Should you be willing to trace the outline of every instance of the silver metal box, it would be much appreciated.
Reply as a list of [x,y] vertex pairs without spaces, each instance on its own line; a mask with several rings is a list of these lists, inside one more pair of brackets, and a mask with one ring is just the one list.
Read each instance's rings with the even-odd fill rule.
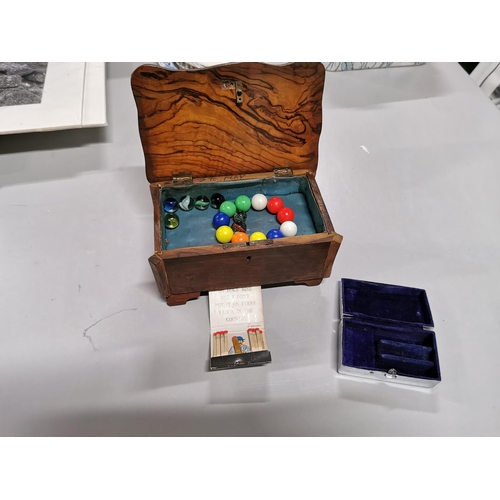
[[425,290],[400,286],[349,279],[341,279],[340,320],[338,354],[338,373],[395,383],[423,387],[433,387],[441,381],[441,377],[434,325],[430,308]]

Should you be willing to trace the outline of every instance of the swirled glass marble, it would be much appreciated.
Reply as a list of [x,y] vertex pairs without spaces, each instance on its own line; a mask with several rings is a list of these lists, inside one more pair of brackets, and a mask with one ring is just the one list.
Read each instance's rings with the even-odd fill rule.
[[169,197],[164,200],[164,204],[163,204],[165,212],[170,213],[175,213],[179,208],[179,204],[176,198],[170,197]]
[[195,204],[195,200],[193,196],[187,195],[180,197],[179,204],[179,208],[184,211],[190,211],[194,208]]
[[208,209],[210,202],[207,196],[203,195],[198,195],[195,201],[195,208],[202,211]]
[[164,224],[167,229],[176,229],[179,225],[179,217],[174,213],[166,213],[163,219]]

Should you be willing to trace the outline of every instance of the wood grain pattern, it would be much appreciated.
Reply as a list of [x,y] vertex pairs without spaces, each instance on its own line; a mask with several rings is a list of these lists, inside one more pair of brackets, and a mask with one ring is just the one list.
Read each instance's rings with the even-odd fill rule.
[[[166,298],[169,305],[179,305],[199,296],[200,292],[247,286],[301,283],[314,286],[330,275],[333,263],[343,237],[336,233],[315,180],[318,157],[318,146],[322,123],[322,98],[324,82],[324,67],[319,63],[295,63],[283,66],[276,66],[259,63],[239,63],[192,71],[171,71],[154,66],[140,66],[132,76],[132,87],[138,110],[139,130],[146,161],[146,173],[149,181],[154,210],[154,254],[149,260],[160,293]],[[216,245],[163,250],[161,212],[161,188],[173,185],[173,174],[190,171],[194,184],[231,182],[239,180],[274,177],[273,170],[281,167],[289,167],[298,175],[307,177],[313,198],[323,220],[325,229],[322,233],[240,244]],[[235,85],[241,83],[243,103],[237,104]]]
[[[162,261],[165,270],[164,285],[158,284],[159,289],[164,291],[169,305],[184,304],[187,300],[197,297],[201,291],[219,290],[219,289],[282,283],[305,284],[311,286],[321,283],[322,279],[330,275],[333,262],[343,237],[335,232],[314,176],[306,171],[302,171],[308,178],[314,198],[325,225],[325,232],[273,240],[258,241],[249,243],[187,247],[171,250],[161,250],[161,246],[154,256]],[[168,182],[151,185],[155,220],[155,244],[162,245],[158,236],[161,232],[160,209],[160,198],[159,194],[161,187],[172,184]],[[258,174],[238,175],[238,179],[254,178]],[[196,179],[194,183],[203,183],[206,179]],[[223,182],[225,178],[216,177],[217,182]],[[274,174],[263,174],[262,177],[268,177]],[[160,274],[156,273],[155,279],[161,278]],[[232,272],[220,272],[230,268]]]
[[249,286],[254,286],[283,283],[302,283],[322,279],[325,261],[328,256],[330,245],[329,241],[318,243],[311,243],[307,245],[272,245],[256,247],[241,248],[237,251],[218,253],[207,253],[203,255],[177,257],[164,260],[166,272],[168,276],[170,289],[173,294],[181,294],[199,291],[208,291]]
[[323,243],[330,244],[335,234],[331,235],[324,233],[316,233],[318,234],[303,235],[286,238],[282,238],[271,240],[264,240],[238,243],[218,244],[206,246],[188,247],[169,250],[164,250],[155,254],[166,261],[173,259],[179,259],[187,257],[199,257],[208,254],[219,254],[223,255],[241,252],[264,252],[271,247],[276,248],[295,246],[302,247],[306,247],[312,244],[318,244]]
[[166,301],[169,306],[182,305],[186,304],[187,301],[198,298],[200,296],[200,292],[190,292],[192,293],[180,294],[172,294],[166,297]]
[[334,233],[333,237],[327,257],[325,260],[324,264],[323,277],[325,278],[330,277],[332,269],[333,264],[337,254],[340,248],[340,246],[343,240],[343,236],[337,233]]
[[[280,66],[257,63],[236,63],[200,70],[170,71],[160,67],[145,65],[136,69],[132,76],[132,88],[138,111],[139,129],[146,162],[147,179],[152,183],[170,179],[174,173],[189,170],[195,178],[269,172],[278,167],[316,171],[318,160],[318,145],[322,122],[322,100],[324,81],[324,66],[320,63],[296,63]],[[237,105],[234,82],[242,82],[243,104]]]
[[169,296],[171,294],[168,285],[164,262],[159,256],[155,254],[149,258],[149,262],[154,276],[156,281],[159,293],[165,297]]
[[153,220],[154,228],[154,249],[156,253],[161,251],[163,247],[162,237],[161,204],[161,187],[156,184],[150,184],[150,189],[153,205],[154,216]]
[[[333,262],[342,241],[342,236],[335,232],[314,176],[304,171],[308,178],[315,201],[325,225],[325,232],[288,238],[222,245],[197,246],[168,250],[161,250],[160,189],[172,182],[151,184],[155,223],[155,254],[150,260],[160,293],[166,297],[169,305],[185,304],[187,300],[198,297],[200,292],[229,288],[285,283],[305,284],[311,286],[320,284],[322,279],[330,276]],[[250,174],[238,177],[245,179],[259,174]],[[196,179],[194,183],[203,183],[205,179]],[[264,173],[262,177],[273,176]],[[226,179],[218,177],[217,182]]]
[[335,232],[328,212],[315,178],[309,171],[306,175],[308,179],[311,190],[317,206],[322,218],[325,225],[325,229],[327,233],[331,234]]

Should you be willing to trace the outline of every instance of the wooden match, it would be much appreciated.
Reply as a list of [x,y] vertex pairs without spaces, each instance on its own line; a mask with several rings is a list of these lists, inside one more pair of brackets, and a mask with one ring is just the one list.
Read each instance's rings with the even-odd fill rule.
[[261,350],[265,350],[265,344],[263,335],[263,331],[259,329],[257,329],[257,334],[259,346],[260,351]]
[[250,345],[250,349],[252,352],[256,350],[255,342],[253,336],[253,330],[252,328],[248,328],[247,330],[247,334]]
[[221,355],[227,355],[228,353],[228,341],[227,336],[228,332],[227,330],[222,332],[223,345],[223,349],[222,350]]
[[217,335],[218,337],[218,332],[215,332],[213,335],[212,349],[213,353],[213,357],[219,356],[220,355],[218,351],[218,342]]

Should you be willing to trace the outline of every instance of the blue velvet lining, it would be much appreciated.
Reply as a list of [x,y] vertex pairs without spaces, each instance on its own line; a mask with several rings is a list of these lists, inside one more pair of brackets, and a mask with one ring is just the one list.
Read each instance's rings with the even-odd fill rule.
[[424,325],[433,326],[432,317],[425,290],[354,280],[342,279],[343,318],[342,361],[344,365],[372,371],[387,371],[395,368],[399,375],[435,380],[441,380],[435,333],[431,330],[425,329]]
[[393,367],[401,375],[428,379],[441,380],[435,335],[433,331],[417,329],[378,325],[346,318],[343,323],[343,335],[342,356],[344,365],[374,371],[387,371]]
[[[161,196],[161,213],[164,217],[163,202],[167,197],[172,196],[178,200],[184,195],[196,196],[205,194],[209,199],[213,193],[220,193],[228,200],[234,201],[237,196],[246,195],[251,198],[254,194],[261,193],[268,197],[277,196],[282,198],[286,206],[293,209],[298,230],[297,235],[304,235],[325,232],[325,226],[306,177],[292,177],[290,178],[267,178],[251,180],[195,184],[188,187],[170,187],[162,189]],[[215,230],[212,224],[213,216],[219,211],[210,207],[204,211],[194,209],[186,212],[179,209],[176,213],[180,220],[179,228],[172,230],[168,230],[162,225],[164,250],[219,244],[215,237]],[[250,209],[246,222],[248,235],[258,230],[266,235],[269,230],[279,228],[280,225],[275,216],[266,210],[258,211]]]
[[350,315],[362,318],[378,318],[391,321],[434,326],[432,316],[425,291],[421,289],[362,281],[350,279],[342,279],[343,311],[345,315]]

